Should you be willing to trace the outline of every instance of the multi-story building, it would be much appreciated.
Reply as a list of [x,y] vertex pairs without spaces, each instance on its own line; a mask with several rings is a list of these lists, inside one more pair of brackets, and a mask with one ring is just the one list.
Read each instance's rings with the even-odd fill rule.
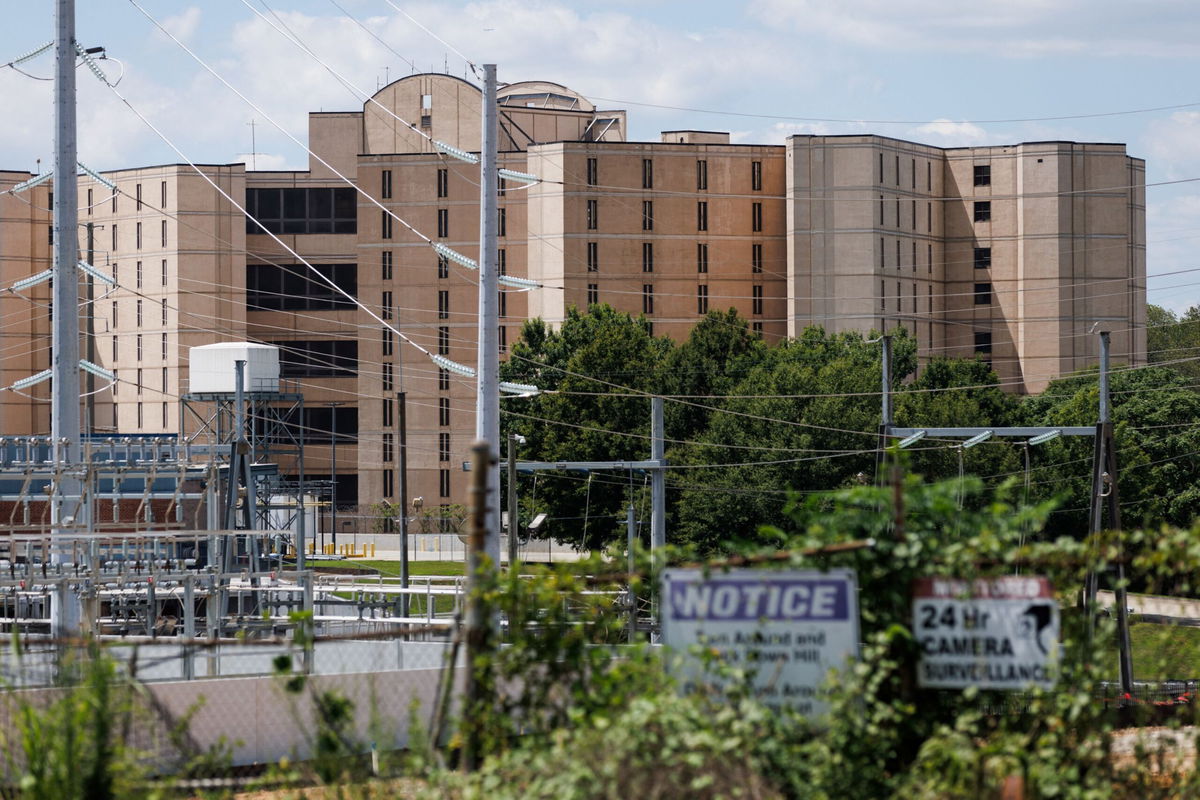
[[[770,342],[810,325],[861,331],[904,325],[916,336],[922,357],[984,355],[1013,392],[1039,392],[1050,379],[1094,362],[1094,343],[1086,334],[1097,321],[1114,333],[1114,353],[1130,364],[1145,360],[1144,164],[1118,144],[1040,142],[998,147],[946,149],[878,136],[793,136],[783,145],[736,145],[725,132],[667,131],[655,142],[627,142],[625,112],[599,110],[584,97],[555,83],[508,84],[500,92],[501,167],[541,178],[535,185],[508,179],[500,184],[500,271],[536,280],[541,289],[500,292],[500,347],[504,351],[530,315],[560,323],[569,308],[600,302],[650,319],[656,332],[682,339],[707,310],[734,307]],[[97,287],[92,309],[96,361],[118,373],[119,383],[98,395],[92,425],[97,431],[174,432],[180,427],[179,396],[187,392],[187,351],[192,345],[245,339],[278,344],[287,388],[305,394],[308,478],[330,478],[336,427],[339,503],[398,499],[398,392],[406,394],[410,492],[430,507],[463,497],[461,464],[474,433],[474,382],[435,366],[428,353],[473,366],[476,355],[477,273],[435,251],[435,244],[478,258],[479,166],[445,155],[445,148],[478,149],[481,95],[477,87],[451,76],[431,74],[404,78],[382,89],[358,111],[310,114],[310,169],[284,172],[247,171],[245,165],[161,166],[107,172],[118,192],[81,177],[81,228],[90,231],[94,263],[116,277],[117,288]],[[49,195],[45,184],[26,196],[0,195],[0,273],[5,285],[48,266]],[[6,322],[1,370],[6,384],[48,363],[49,319],[43,285],[24,297],[0,296]],[[4,433],[43,433],[49,426],[45,403],[8,392],[0,397]],[[24,173],[0,173],[0,189],[29,177]]]

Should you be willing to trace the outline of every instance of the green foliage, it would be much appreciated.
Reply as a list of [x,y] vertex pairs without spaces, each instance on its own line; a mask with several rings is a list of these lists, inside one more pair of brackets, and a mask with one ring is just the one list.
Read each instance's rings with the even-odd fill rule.
[[1167,365],[1194,381],[1200,377],[1200,362],[1194,360],[1200,353],[1200,306],[1189,307],[1183,314],[1178,314],[1151,303],[1147,308],[1146,330],[1147,354],[1149,363]]
[[13,797],[23,800],[102,800],[158,796],[147,783],[147,773],[141,762],[142,754],[131,745],[129,735],[135,713],[133,684],[117,674],[115,662],[95,647],[63,664],[58,688],[29,692],[12,692],[5,703],[11,726],[0,733],[0,742],[8,774],[17,779]]

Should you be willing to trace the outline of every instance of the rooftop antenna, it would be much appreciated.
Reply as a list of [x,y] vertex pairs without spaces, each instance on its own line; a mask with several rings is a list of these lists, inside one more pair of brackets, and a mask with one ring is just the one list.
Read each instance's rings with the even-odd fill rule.
[[251,129],[252,144],[251,151],[251,166],[252,170],[256,170],[256,121],[252,118],[247,124]]

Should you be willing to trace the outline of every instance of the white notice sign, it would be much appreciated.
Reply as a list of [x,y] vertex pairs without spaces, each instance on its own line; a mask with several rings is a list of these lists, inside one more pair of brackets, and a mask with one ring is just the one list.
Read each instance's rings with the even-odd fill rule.
[[662,597],[662,640],[673,652],[673,668],[686,689],[718,680],[703,659],[692,651],[698,644],[716,661],[754,672],[752,684],[757,699],[770,706],[789,706],[806,715],[820,714],[826,707],[817,694],[831,668],[841,668],[858,653],[859,631],[855,576],[851,570],[813,571],[775,571],[743,569],[705,574],[701,569],[666,569]]
[[926,578],[913,581],[913,631],[921,650],[917,684],[925,688],[965,688],[971,686],[995,690],[1023,690],[1034,686],[1053,687],[1058,659],[1060,625],[1059,608],[1046,577],[1011,577],[967,581],[945,578]]

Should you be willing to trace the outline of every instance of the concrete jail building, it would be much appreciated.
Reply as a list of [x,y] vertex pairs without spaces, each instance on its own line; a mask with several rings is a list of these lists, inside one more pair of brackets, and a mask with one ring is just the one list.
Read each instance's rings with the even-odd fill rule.
[[[537,185],[501,182],[498,262],[503,273],[535,280],[545,288],[500,293],[500,348],[505,351],[529,316],[560,323],[569,307],[605,303],[651,320],[654,332],[682,339],[707,310],[735,307],[769,343],[818,323],[833,331],[905,327],[917,337],[922,358],[983,354],[1012,392],[1039,392],[1053,378],[1095,362],[1094,322],[1112,331],[1116,361],[1145,362],[1145,165],[1117,143],[1046,142],[948,149],[874,135],[790,136],[784,145],[735,144],[727,132],[666,131],[654,142],[627,142],[626,112],[601,110],[565,86],[544,81],[505,85],[499,94],[501,167],[541,177]],[[309,271],[186,164],[124,168],[104,173],[121,191],[80,176],[80,249],[118,284],[96,284],[90,314],[94,360],[117,374],[118,384],[97,394],[86,415],[96,433],[181,433],[180,395],[188,393],[188,350],[195,345],[246,340],[279,345],[284,389],[305,394],[306,477],[331,479],[332,431],[336,425],[339,506],[398,499],[397,390],[408,393],[409,495],[423,497],[425,508],[463,500],[467,476],[460,467],[474,433],[474,381],[443,371]],[[382,109],[388,109],[432,138],[471,152],[479,148],[481,92],[449,74],[419,74],[390,83],[359,110],[309,114],[310,165],[305,171],[251,171],[242,163],[200,166],[206,176],[330,280],[430,352],[474,365],[478,274],[435,253],[431,241],[478,259],[479,167],[445,155]],[[0,277],[5,287],[50,267],[50,183],[0,197]],[[1,296],[0,382],[7,386],[50,365],[49,288],[45,284]],[[48,385],[0,394],[0,427],[5,435],[49,434]],[[413,227],[402,226],[342,181],[338,172]],[[0,191],[32,176],[0,171]]]

